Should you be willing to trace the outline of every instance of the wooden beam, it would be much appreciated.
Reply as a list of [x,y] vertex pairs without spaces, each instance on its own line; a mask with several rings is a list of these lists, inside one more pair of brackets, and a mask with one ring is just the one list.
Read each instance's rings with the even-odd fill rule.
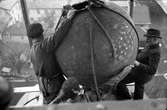
[[129,0],[129,14],[133,19],[133,15],[134,5],[134,0]]
[[52,105],[48,106],[44,105],[46,106],[33,107],[17,108],[11,108],[8,110],[167,110],[167,99],[157,99],[155,100],[142,100],[134,101],[130,100],[126,101],[104,101],[92,103],[84,103],[68,104]]
[[[20,0],[21,7],[24,21],[25,22],[26,32],[28,32],[28,28],[30,24],[27,10],[26,0]],[[30,47],[32,46],[32,39],[28,38]]]

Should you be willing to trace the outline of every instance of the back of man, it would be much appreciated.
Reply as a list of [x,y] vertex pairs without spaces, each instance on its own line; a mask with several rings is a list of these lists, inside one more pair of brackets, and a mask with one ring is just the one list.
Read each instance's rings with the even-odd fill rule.
[[55,57],[54,52],[54,51],[47,52],[41,45],[48,46],[43,44],[45,43],[42,41],[36,41],[32,43],[34,44],[33,45],[31,50],[31,54],[32,64],[33,62],[35,72],[38,77],[39,84],[44,97],[44,103],[47,104],[52,100],[55,98],[58,93],[60,89],[62,84],[65,80],[64,76],[63,78],[63,73]]
[[64,80],[63,73],[56,59],[55,54],[54,46],[54,41],[53,37],[44,38],[43,35],[43,30],[42,25],[38,23],[33,23],[35,24],[30,25],[29,36],[31,36],[33,44],[31,48],[31,61],[32,61],[35,73],[37,76],[40,88],[41,92],[42,91],[44,98],[44,103],[47,104],[52,100],[55,98],[58,93]]
[[57,60],[56,53],[56,49],[57,49],[60,42],[62,41],[69,29],[72,24],[72,19],[75,14],[75,11],[72,11],[61,24],[62,25],[58,28],[56,28],[56,31],[54,35],[46,38],[43,35],[43,30],[44,32],[42,25],[39,23],[34,23],[30,25],[28,32],[28,37],[32,39],[32,42],[33,44],[31,48],[31,58],[33,65],[35,73],[37,76],[39,84],[40,90],[42,91],[44,98],[44,104],[48,104],[56,97],[60,90],[62,85],[65,80],[64,75],[63,77],[63,72]]

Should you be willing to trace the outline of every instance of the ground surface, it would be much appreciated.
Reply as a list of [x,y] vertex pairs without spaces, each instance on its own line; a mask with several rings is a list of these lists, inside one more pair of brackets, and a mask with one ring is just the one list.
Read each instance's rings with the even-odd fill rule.
[[145,88],[145,92],[149,98],[167,98],[167,80],[162,76],[157,76],[153,78],[150,82],[146,84]]

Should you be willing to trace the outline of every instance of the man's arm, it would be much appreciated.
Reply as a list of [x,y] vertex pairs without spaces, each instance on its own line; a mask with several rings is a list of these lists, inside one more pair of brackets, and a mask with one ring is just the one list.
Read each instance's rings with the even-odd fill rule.
[[70,28],[72,23],[72,19],[66,19],[57,30],[54,35],[54,48],[57,49],[60,44],[63,40],[68,32]]
[[156,54],[151,54],[149,57],[149,63],[148,61],[149,64],[148,65],[146,64],[141,63],[137,61],[136,60],[134,64],[138,69],[139,70],[146,73],[146,74],[150,74],[151,75],[155,74],[157,70],[160,58],[160,54],[158,53],[154,53]]
[[54,49],[57,48],[57,47],[64,38],[69,29],[71,25],[71,22],[73,22],[69,19],[67,19],[67,20],[63,22],[60,28],[58,29],[57,30],[53,36],[45,38],[44,39],[41,44],[40,47],[46,51],[48,52],[56,50]]
[[61,25],[56,31],[54,35],[50,37],[44,39],[41,45],[41,49],[42,48],[48,52],[53,51],[58,47],[65,37],[68,32],[68,31],[70,28],[72,24],[72,20],[74,13],[75,12],[71,12],[72,14],[67,16],[70,16],[64,20],[61,24]]

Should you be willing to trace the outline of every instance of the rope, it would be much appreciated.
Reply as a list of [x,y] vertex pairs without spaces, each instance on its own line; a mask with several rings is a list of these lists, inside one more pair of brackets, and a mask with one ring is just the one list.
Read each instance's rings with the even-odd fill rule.
[[[95,52],[94,54],[93,42],[92,29],[91,27],[90,30],[90,42],[91,56],[91,62],[93,74],[93,77],[95,86],[97,97],[98,102],[100,98],[100,95],[98,87],[96,74],[95,69],[95,62],[94,58],[95,60],[94,56]],[[91,4],[91,0],[88,0],[88,10],[93,20],[95,20],[106,36],[108,41],[109,41],[110,44],[112,49],[113,49],[112,43],[112,39],[110,38],[110,34],[108,33],[103,25],[95,15],[91,9],[90,10]],[[113,52],[114,54],[114,51]]]
[[36,99],[38,102],[39,100],[39,96],[37,96],[31,99],[22,105],[27,105],[28,104]]
[[[110,45],[112,49],[114,50],[114,48],[112,44],[114,43],[112,43],[113,41],[110,36],[109,32],[107,30],[97,17],[91,9],[91,1],[92,3],[96,4],[100,4],[99,5],[104,7],[117,14],[124,18],[131,24],[135,31],[136,31],[132,23],[126,18],[120,14],[115,11],[112,10],[106,7],[102,4],[97,2],[98,3],[94,3],[95,2],[97,1],[92,0],[88,0],[89,5],[88,6],[88,10],[91,16],[99,26],[102,30],[104,32],[105,36],[109,42]],[[98,99],[100,98],[99,92],[98,88],[96,75],[95,71],[94,58],[94,50],[92,45],[93,43],[92,32],[91,34],[92,30],[90,28],[90,40],[91,44],[90,42],[91,46],[91,58],[92,66],[94,81],[96,87],[96,91]],[[113,51],[112,54],[113,52],[113,57],[115,56],[115,52]],[[137,37],[138,39],[138,35],[137,33]]]
[[90,47],[91,57],[91,61],[93,76],[94,82],[97,96],[97,101],[99,101],[100,97],[99,91],[98,88],[97,80],[95,68],[95,56],[93,44],[93,40],[92,31],[92,27],[90,26],[89,25],[90,29],[89,27],[90,31],[89,30],[90,34],[89,32],[90,36],[89,34],[90,40]]
[[[102,30],[106,36],[107,40],[108,40],[110,45],[112,49],[113,51],[114,49],[112,45],[113,44],[112,41],[112,40],[108,31],[107,32],[107,28],[106,30],[105,27],[103,25],[93,12],[89,7],[88,9],[92,17],[97,23]],[[113,54],[114,55],[114,51],[112,52]],[[114,57],[115,56],[113,56],[113,57]]]

